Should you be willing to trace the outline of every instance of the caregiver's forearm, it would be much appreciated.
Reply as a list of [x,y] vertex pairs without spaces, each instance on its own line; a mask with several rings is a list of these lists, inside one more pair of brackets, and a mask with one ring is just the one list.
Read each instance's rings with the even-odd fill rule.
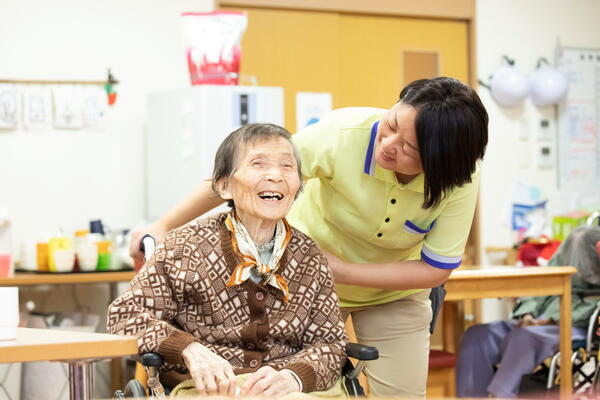
[[452,271],[433,267],[422,261],[403,261],[401,262],[375,264],[346,264],[341,273],[336,276],[336,283],[392,290],[402,290],[409,289],[430,288],[438,286],[446,282]]
[[202,182],[199,186],[182,201],[160,218],[158,222],[168,230],[174,229],[190,221],[222,204],[223,200],[213,192],[211,185],[212,180],[207,180]]

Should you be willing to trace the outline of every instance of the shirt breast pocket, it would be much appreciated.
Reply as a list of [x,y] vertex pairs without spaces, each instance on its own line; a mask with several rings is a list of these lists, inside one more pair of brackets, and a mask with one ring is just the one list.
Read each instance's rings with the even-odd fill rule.
[[407,219],[403,226],[403,231],[400,236],[400,239],[398,243],[398,247],[406,249],[410,249],[420,244],[424,239],[426,235],[430,232],[434,225],[435,221],[430,224],[425,228]]

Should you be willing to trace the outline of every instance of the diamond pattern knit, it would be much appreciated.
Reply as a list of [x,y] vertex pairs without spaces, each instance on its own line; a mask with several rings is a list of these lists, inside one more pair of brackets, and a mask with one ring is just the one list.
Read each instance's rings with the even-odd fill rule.
[[158,246],[153,256],[132,281],[128,290],[109,306],[107,327],[111,333],[137,336],[140,353],[153,351],[162,354],[166,363],[161,373],[163,383],[172,386],[189,377],[181,355],[184,348],[194,341],[199,342],[230,362],[236,374],[252,372],[265,365],[293,370],[302,381],[304,392],[327,390],[339,377],[344,358],[345,334],[334,289],[334,282],[326,260],[314,242],[304,234],[294,229],[292,238],[283,256],[278,271],[289,284],[289,302],[284,301],[282,292],[274,287],[260,285],[248,280],[237,286],[226,287],[226,283],[239,260],[232,251],[230,234],[224,223],[226,213],[213,217],[197,220],[170,232],[162,245]]

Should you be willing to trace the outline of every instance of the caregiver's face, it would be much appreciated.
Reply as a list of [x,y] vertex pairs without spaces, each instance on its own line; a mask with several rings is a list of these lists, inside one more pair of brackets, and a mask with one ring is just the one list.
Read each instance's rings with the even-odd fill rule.
[[300,187],[300,181],[297,164],[291,142],[281,137],[274,137],[250,143],[239,150],[236,160],[236,170],[229,180],[225,190],[225,198],[232,198],[235,204],[236,211],[242,220],[253,219],[274,221],[284,218],[289,211]]
[[376,141],[375,160],[380,167],[407,176],[417,175],[423,171],[418,146],[415,125],[415,119],[417,115],[417,110],[408,104],[397,103],[384,115],[379,124]]

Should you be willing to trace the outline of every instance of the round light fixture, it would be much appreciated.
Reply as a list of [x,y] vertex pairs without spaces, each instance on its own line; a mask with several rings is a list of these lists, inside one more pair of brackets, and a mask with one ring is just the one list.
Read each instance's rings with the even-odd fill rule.
[[[537,106],[548,106],[558,103],[566,94],[568,90],[568,82],[565,74],[549,65],[546,59],[542,58],[538,62],[537,68],[530,77],[530,91],[532,102]],[[545,65],[541,63],[545,61]]]
[[492,96],[497,103],[502,106],[513,107],[518,105],[526,98],[529,91],[529,82],[525,74],[514,66],[514,60],[510,60],[508,57],[504,56],[506,63],[497,68],[491,77],[490,88]]

